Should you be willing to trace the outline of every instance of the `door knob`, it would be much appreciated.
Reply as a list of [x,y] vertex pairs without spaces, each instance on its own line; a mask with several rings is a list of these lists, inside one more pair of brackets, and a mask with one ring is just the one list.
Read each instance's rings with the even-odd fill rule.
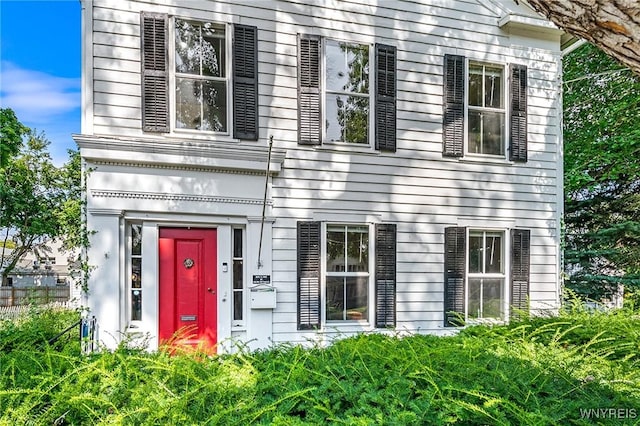
[[215,294],[215,290],[214,290],[211,288],[207,288],[207,291],[212,294]]

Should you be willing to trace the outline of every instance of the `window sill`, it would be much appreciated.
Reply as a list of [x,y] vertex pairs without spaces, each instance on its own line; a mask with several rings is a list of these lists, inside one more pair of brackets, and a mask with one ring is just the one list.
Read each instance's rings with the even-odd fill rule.
[[345,321],[343,322],[325,322],[322,326],[318,333],[324,334],[337,333],[346,333],[355,332],[372,331],[376,328],[370,323],[366,321]]
[[326,142],[321,145],[316,146],[315,149],[317,151],[327,152],[348,153],[354,153],[368,155],[373,155],[377,156],[381,154],[381,152],[376,150],[370,145],[353,144],[345,143]]
[[494,318],[483,318],[481,319],[471,319],[466,321],[465,325],[468,326],[475,326],[479,325],[484,326],[494,326],[507,325],[508,323],[506,320]]
[[513,166],[517,163],[509,160],[505,157],[486,156],[474,154],[467,154],[464,156],[455,158],[455,160],[462,163],[475,164],[485,164],[494,165],[509,166]]

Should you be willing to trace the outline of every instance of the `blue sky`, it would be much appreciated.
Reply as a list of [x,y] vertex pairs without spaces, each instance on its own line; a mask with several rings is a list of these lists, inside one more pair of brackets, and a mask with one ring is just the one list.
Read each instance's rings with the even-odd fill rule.
[[0,107],[13,109],[21,122],[28,127],[44,132],[51,143],[49,150],[56,164],[61,166],[68,158],[67,149],[77,148],[71,137],[71,133],[80,133],[80,87],[81,65],[80,35],[81,7],[79,0],[38,1],[18,0],[0,0]]

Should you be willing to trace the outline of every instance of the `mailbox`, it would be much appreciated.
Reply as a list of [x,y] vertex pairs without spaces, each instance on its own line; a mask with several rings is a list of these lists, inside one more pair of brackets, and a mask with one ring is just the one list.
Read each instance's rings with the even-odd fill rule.
[[258,287],[254,287],[250,289],[250,303],[251,309],[274,309],[276,306],[276,289],[273,287],[269,287],[262,286]]

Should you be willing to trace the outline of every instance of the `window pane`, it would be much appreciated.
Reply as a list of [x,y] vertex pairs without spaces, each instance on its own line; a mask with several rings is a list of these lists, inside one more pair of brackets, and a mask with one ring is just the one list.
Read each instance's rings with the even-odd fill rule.
[[225,29],[224,25],[208,23],[200,24],[180,20],[176,20],[176,40],[175,53],[176,71],[182,73],[220,77],[225,76]]
[[503,69],[499,68],[485,67],[485,102],[484,106],[494,108],[503,108],[503,97],[502,93],[503,83]]
[[491,112],[469,111],[468,137],[469,141],[469,145],[468,149],[470,153],[474,153],[494,155],[504,155],[504,113]]
[[176,38],[175,53],[176,71],[181,73],[200,74],[200,26],[184,21],[176,20]]
[[234,291],[233,294],[234,297],[233,302],[233,319],[239,321],[243,319],[243,293],[240,291]]
[[369,249],[368,228],[362,226],[360,227],[348,227],[347,236],[347,272],[368,272],[368,253]]
[[132,290],[131,295],[131,320],[136,321],[141,320],[141,290]]
[[503,300],[504,296],[503,293],[504,291],[503,280],[499,279],[483,279],[483,318],[496,318],[500,319],[503,317],[502,312]]
[[469,279],[469,290],[468,313],[469,318],[485,318],[502,319],[502,309],[504,297],[504,281],[501,279],[486,279],[479,278],[475,279]]
[[176,78],[176,127],[181,128],[214,131],[226,131],[226,83],[218,81],[201,81],[193,79],[181,78]]
[[486,240],[486,247],[485,251],[486,255],[485,264],[485,273],[499,273],[503,272],[502,263],[502,235],[499,233],[487,233]]
[[367,97],[353,96],[348,96],[333,94],[327,94],[326,99],[326,136],[329,141],[363,144],[368,144],[369,116],[369,100]]
[[468,301],[468,318],[482,318],[481,307],[481,287],[482,279],[471,279],[471,277],[468,281],[469,290]]
[[469,105],[474,106],[483,106],[482,102],[483,98],[482,75],[482,66],[474,65],[469,65]]
[[141,288],[141,266],[142,258],[132,258],[131,261],[132,274],[131,277],[131,288]]
[[345,250],[345,228],[342,226],[327,226],[327,272],[343,272],[346,270],[345,257],[344,258]]
[[226,83],[218,81],[203,81],[204,107],[204,116],[202,124],[202,130],[222,132],[226,131],[227,126],[226,113],[227,109],[226,88]]
[[326,314],[327,320],[339,321],[346,320],[366,320],[368,317],[368,277],[327,277],[327,291]]
[[346,301],[346,320],[366,320],[368,316],[367,312],[368,304],[368,277],[350,277],[346,279],[346,295],[345,293]]
[[482,273],[483,271],[482,259],[484,258],[483,253],[482,234],[475,233],[471,233],[469,237],[469,273]]
[[233,288],[236,289],[242,289],[243,287],[243,261],[241,260],[234,260],[233,263]]
[[202,64],[202,75],[218,77],[225,77],[226,56],[225,41],[225,29],[224,25],[218,25],[210,23],[204,23],[202,26],[202,42],[201,46]]
[[243,243],[242,238],[242,229],[234,229],[233,232],[233,257],[237,258],[241,258],[243,254],[242,243]]
[[201,115],[201,105],[202,101],[201,84],[198,80],[182,78],[176,78],[176,127],[190,129],[200,129],[202,120]]
[[141,255],[142,231],[142,226],[138,224],[131,224],[131,235],[132,241],[131,245],[132,249],[131,255]]
[[345,279],[342,277],[327,277],[326,292],[326,316],[327,320],[345,320],[345,306],[344,302],[345,298]]
[[327,40],[325,49],[326,59],[326,89],[332,91],[343,91],[355,93],[369,93],[369,47],[365,45],[342,43],[332,40]]

